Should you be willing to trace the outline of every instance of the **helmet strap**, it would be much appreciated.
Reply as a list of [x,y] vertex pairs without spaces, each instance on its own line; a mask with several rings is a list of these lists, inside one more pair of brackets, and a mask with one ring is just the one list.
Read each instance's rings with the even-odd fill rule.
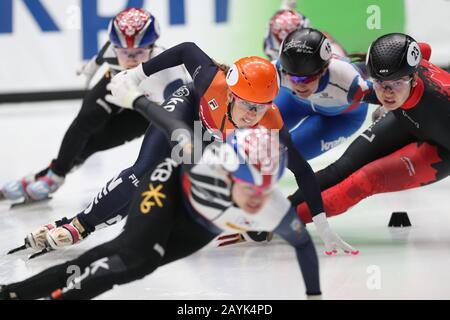
[[238,127],[234,121],[233,121],[231,113],[232,109],[234,106],[235,100],[233,96],[231,99],[231,101],[229,100],[227,105],[227,109],[226,116],[231,123],[232,123],[234,127],[238,128]]
[[236,202],[235,201],[232,195],[232,191],[235,184],[235,182],[233,178],[232,180],[232,176],[230,172],[228,172],[228,177],[230,181],[230,197],[232,202],[234,206],[240,208]]
[[148,57],[149,55],[149,61],[151,58],[152,53],[154,50],[155,45],[154,43],[152,44],[147,47],[149,51]]

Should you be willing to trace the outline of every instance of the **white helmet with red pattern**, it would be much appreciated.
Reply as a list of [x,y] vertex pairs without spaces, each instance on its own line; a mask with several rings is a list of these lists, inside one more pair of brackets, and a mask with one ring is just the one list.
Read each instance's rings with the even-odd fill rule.
[[308,19],[303,15],[297,11],[293,10],[278,10],[272,17],[269,22],[268,28],[268,32],[265,38],[264,43],[264,51],[267,56],[272,60],[278,59],[278,55],[281,44],[287,35],[294,30],[298,28],[303,28],[310,27],[310,23]]
[[108,28],[109,38],[113,45],[120,48],[143,48],[151,46],[160,37],[160,31],[158,23],[153,15],[152,15],[146,10],[138,8],[127,8],[116,15],[111,21]]

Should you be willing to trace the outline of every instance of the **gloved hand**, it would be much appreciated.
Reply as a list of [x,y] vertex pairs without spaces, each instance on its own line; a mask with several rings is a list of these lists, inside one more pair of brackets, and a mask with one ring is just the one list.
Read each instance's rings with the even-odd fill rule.
[[43,226],[35,230],[27,235],[25,239],[25,243],[28,244],[26,245],[36,251],[40,251],[45,248],[46,244],[45,243],[48,232],[56,228],[56,226],[53,222]]
[[381,118],[382,116],[388,112],[389,111],[382,106],[378,106],[372,113],[371,116],[372,122],[374,122]]
[[317,215],[312,218],[312,219],[316,227],[317,232],[323,241],[326,249],[325,254],[330,256],[338,253],[337,249],[339,248],[343,250],[347,254],[355,255],[359,254],[359,251],[355,249],[347,243],[341,239],[341,237],[333,231],[329,225],[328,221],[324,212]]
[[268,242],[272,240],[273,234],[272,232],[255,232],[251,232],[239,233],[222,235],[217,238],[218,243],[219,241],[218,247],[235,244],[237,243],[249,241],[250,242]]
[[312,295],[308,295],[308,293],[306,297],[308,301],[309,300],[322,300],[322,295],[320,294]]
[[88,88],[91,80],[99,68],[99,66],[96,62],[96,58],[94,57],[75,71],[78,76],[83,75],[86,77],[85,87]]
[[82,240],[87,237],[87,233],[84,229],[79,223],[76,217],[72,222],[63,225],[50,230],[47,232],[45,240],[46,242],[46,246],[50,246],[53,250],[61,249],[68,246],[74,245]]
[[116,105],[124,108],[133,109],[133,104],[136,99],[145,94],[138,86],[140,82],[136,82],[129,70],[124,70],[112,78],[111,82],[107,85],[107,89],[112,93],[105,96],[106,101]]

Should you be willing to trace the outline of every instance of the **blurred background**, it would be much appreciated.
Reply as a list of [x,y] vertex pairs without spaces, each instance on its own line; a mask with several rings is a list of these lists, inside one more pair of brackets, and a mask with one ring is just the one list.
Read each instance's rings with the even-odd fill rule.
[[[229,63],[242,56],[253,55],[263,56],[262,43],[270,17],[280,8],[281,0],[77,0],[0,0],[0,102],[23,101],[38,99],[69,98],[79,97],[84,87],[84,78],[76,76],[75,70],[95,54],[107,39],[106,29],[109,21],[115,14],[126,7],[134,6],[147,8],[159,21],[161,28],[159,44],[168,47],[184,41],[193,41],[218,61]],[[447,68],[450,63],[450,0],[444,0],[297,0],[297,9],[311,20],[312,26],[329,33],[349,52],[365,52],[371,41],[383,34],[391,32],[404,32],[414,36],[416,40],[429,42],[433,49],[432,62]]]

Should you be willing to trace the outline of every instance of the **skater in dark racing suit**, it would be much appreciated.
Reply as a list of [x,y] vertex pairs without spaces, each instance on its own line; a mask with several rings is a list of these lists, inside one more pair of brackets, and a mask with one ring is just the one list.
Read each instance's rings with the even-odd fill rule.
[[[363,199],[375,194],[411,189],[434,183],[447,177],[450,173],[450,75],[446,72],[428,61],[432,49],[426,44],[419,44],[409,36],[397,33],[383,36],[377,39],[371,46],[368,53],[367,67],[374,84],[375,91],[380,102],[389,112],[385,114],[356,139],[339,159],[324,169],[317,172],[327,216],[334,216],[343,213]],[[302,203],[296,210],[304,223],[312,222],[306,204]],[[301,191],[294,195],[294,201],[302,201]]]
[[[204,148],[203,156],[199,162],[192,161],[193,146],[200,144],[195,141],[191,125],[192,113],[182,105],[175,106],[176,110],[164,107],[171,105],[167,103],[161,107],[155,106],[150,111],[152,122],[162,129],[174,147],[181,146],[182,156],[178,159],[189,159],[181,164],[173,158],[165,158],[143,177],[131,205],[124,231],[115,239],[88,251],[76,259],[50,268],[26,280],[0,287],[0,299],[35,299],[46,297],[57,299],[90,299],[112,288],[116,284],[123,284],[143,278],[165,264],[184,258],[201,249],[224,230],[273,230],[294,247],[303,277],[308,298],[317,298],[321,295],[319,277],[318,261],[312,240],[296,214],[291,204],[276,187],[286,165],[287,155],[284,147],[279,140],[279,135],[260,126],[250,129],[237,129],[228,136],[225,143],[215,142]],[[82,270],[82,275],[68,282],[69,266],[76,266]],[[148,104],[145,97],[140,97],[133,102],[136,106]]]

